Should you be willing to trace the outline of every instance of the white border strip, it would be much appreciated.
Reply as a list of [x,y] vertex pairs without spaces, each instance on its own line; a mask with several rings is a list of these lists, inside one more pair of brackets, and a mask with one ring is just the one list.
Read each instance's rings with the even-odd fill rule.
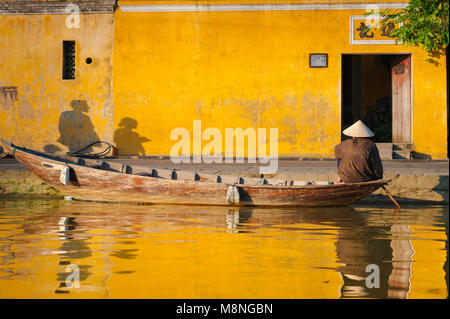
[[[372,18],[377,18],[381,19],[382,17],[380,16],[372,15],[370,16],[350,16],[350,44],[354,45],[361,44],[396,44],[396,42],[394,41],[396,40],[355,40],[354,37],[355,36],[354,31],[354,21],[357,20],[361,20],[369,18],[374,19]],[[404,42],[400,41],[397,44],[402,44]],[[403,23],[400,23],[399,26],[403,26]]]
[[399,9],[407,7],[408,3],[406,2],[371,3],[352,3],[330,4],[221,4],[201,5],[197,4],[177,5],[120,5],[119,1],[119,7],[122,12],[212,12],[235,11],[294,11],[317,10],[364,10],[368,8],[368,6],[377,6],[381,9]]

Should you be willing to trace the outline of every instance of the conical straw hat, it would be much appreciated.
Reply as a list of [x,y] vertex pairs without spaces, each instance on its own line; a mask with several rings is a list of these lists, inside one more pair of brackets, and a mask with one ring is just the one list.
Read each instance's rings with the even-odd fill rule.
[[359,120],[351,126],[344,130],[342,134],[353,137],[371,137],[375,135],[361,120]]

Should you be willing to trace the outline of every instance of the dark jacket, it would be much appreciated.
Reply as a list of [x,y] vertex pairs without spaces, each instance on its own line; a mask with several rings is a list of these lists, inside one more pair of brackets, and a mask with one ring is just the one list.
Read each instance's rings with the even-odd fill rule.
[[348,139],[337,145],[334,150],[336,158],[338,159],[338,168],[337,173],[341,180],[346,183],[361,182],[375,180],[383,178],[383,168],[378,149],[375,143],[369,139],[365,138],[355,138],[351,139]]

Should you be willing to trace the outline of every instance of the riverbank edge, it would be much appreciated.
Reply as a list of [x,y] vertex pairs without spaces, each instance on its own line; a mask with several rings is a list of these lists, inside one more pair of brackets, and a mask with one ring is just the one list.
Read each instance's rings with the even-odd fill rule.
[[[411,175],[391,174],[384,177],[392,179],[388,186],[389,190],[399,203],[407,204],[411,204],[415,203],[420,204],[445,205],[449,204],[449,175]],[[0,170],[0,200],[31,199],[60,199],[64,198],[64,194],[45,183],[32,173],[26,170]],[[335,181],[338,176],[334,173],[330,174],[300,173],[292,173],[288,174],[279,174],[277,178],[291,180],[316,181]],[[386,203],[391,201],[381,188],[359,202],[361,203]],[[244,177],[252,175],[246,174],[239,174]]]

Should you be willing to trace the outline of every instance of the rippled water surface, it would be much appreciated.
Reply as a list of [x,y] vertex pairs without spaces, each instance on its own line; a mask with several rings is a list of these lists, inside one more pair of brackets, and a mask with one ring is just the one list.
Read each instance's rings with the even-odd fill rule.
[[[179,206],[153,206],[65,201],[0,201],[0,298],[356,298],[447,298],[448,270],[447,238],[448,234],[448,207],[406,207],[397,212],[389,206],[303,209],[298,208],[282,209]],[[379,287],[368,288],[366,282],[376,283],[374,265],[379,269]]]

